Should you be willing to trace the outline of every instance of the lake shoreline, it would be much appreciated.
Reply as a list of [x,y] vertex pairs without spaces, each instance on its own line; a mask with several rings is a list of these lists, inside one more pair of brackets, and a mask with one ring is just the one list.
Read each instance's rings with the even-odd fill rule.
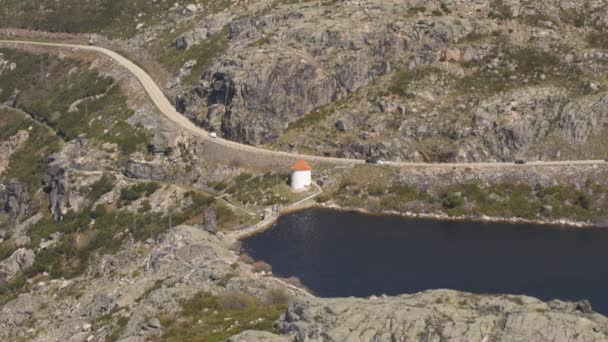
[[390,210],[378,211],[371,211],[363,208],[349,207],[345,207],[333,204],[325,205],[316,204],[307,208],[300,208],[286,213],[290,213],[304,210],[314,208],[330,209],[340,211],[354,212],[374,216],[395,216],[409,218],[427,219],[436,221],[455,222],[488,223],[505,223],[517,225],[524,224],[529,224],[543,226],[552,226],[556,228],[573,228],[577,229],[588,228],[605,228],[597,224],[588,222],[565,220],[566,219],[552,220],[534,220],[514,217],[510,218],[502,217],[493,217],[484,215],[478,216],[465,215],[461,216],[450,216],[446,214],[419,213],[409,212],[402,212]]
[[283,209],[279,210],[279,215],[258,223],[250,227],[235,232],[233,237],[237,240],[241,240],[269,229],[276,224],[279,218],[284,215],[300,212],[311,209],[327,209],[345,212],[353,212],[373,216],[389,216],[416,219],[422,219],[445,222],[495,223],[503,223],[517,225],[523,225],[527,224],[557,228],[564,229],[604,229],[608,228],[596,223],[578,221],[574,221],[562,219],[556,220],[535,220],[520,218],[493,217],[484,215],[480,216],[472,216],[468,215],[458,216],[451,216],[444,214],[401,212],[392,210],[376,211],[371,211],[364,208],[352,207],[345,207],[335,204],[327,204],[311,203]]
[[[606,254],[605,244],[608,239],[608,230],[576,228],[565,226],[534,225],[504,220],[499,223],[466,223],[450,222],[419,214],[408,221],[401,213],[375,213],[360,209],[332,206],[310,205],[308,210],[289,209],[271,228],[242,240],[242,251],[256,260],[272,265],[273,275],[284,277],[296,277],[318,297],[367,297],[382,294],[390,296],[439,288],[445,288],[474,293],[501,294],[525,294],[546,300],[557,299],[572,301],[588,299],[605,311],[608,306],[608,302],[602,294],[605,277],[597,270]],[[397,271],[403,265],[407,270]],[[554,285],[558,278],[561,284]]]

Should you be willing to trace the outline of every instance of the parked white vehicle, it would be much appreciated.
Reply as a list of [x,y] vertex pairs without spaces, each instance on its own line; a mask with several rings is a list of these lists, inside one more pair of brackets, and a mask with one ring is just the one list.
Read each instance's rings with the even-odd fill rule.
[[217,138],[217,134],[216,132],[212,132],[208,135],[212,138]]

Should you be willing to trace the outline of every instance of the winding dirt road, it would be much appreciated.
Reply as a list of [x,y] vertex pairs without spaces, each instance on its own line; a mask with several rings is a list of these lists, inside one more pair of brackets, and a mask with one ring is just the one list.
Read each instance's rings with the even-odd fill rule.
[[[194,124],[180,113],[176,111],[172,104],[168,101],[161,89],[145,71],[130,60],[115,52],[104,47],[82,45],[13,40],[0,40],[0,44],[7,46],[15,44],[22,45],[32,45],[98,52],[111,58],[130,72],[137,78],[151,99],[165,117],[180,127],[210,143],[219,145],[226,148],[228,153],[230,149],[253,153],[258,155],[263,154],[294,159],[304,159],[311,162],[318,162],[345,165],[364,164],[364,160],[305,155],[280,151],[274,151],[226,140],[219,137],[215,138],[211,137],[208,132]],[[494,162],[480,163],[445,163],[439,164],[404,162],[388,162],[387,165],[407,167],[475,168],[484,167],[514,167],[513,163]],[[533,166],[562,166],[607,164],[602,160],[577,160],[573,161],[542,161],[530,162],[518,167]]]

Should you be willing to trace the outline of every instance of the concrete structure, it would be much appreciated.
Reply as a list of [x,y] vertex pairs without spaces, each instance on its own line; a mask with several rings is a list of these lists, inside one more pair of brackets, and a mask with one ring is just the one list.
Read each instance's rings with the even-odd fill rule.
[[292,189],[297,191],[306,190],[311,186],[312,182],[311,172],[311,168],[304,160],[300,160],[294,164],[291,168],[291,185]]

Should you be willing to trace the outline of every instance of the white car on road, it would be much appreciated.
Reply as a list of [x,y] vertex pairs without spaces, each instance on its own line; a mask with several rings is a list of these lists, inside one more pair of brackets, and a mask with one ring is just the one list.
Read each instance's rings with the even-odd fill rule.
[[212,138],[217,138],[217,134],[216,132],[212,132],[208,135]]

